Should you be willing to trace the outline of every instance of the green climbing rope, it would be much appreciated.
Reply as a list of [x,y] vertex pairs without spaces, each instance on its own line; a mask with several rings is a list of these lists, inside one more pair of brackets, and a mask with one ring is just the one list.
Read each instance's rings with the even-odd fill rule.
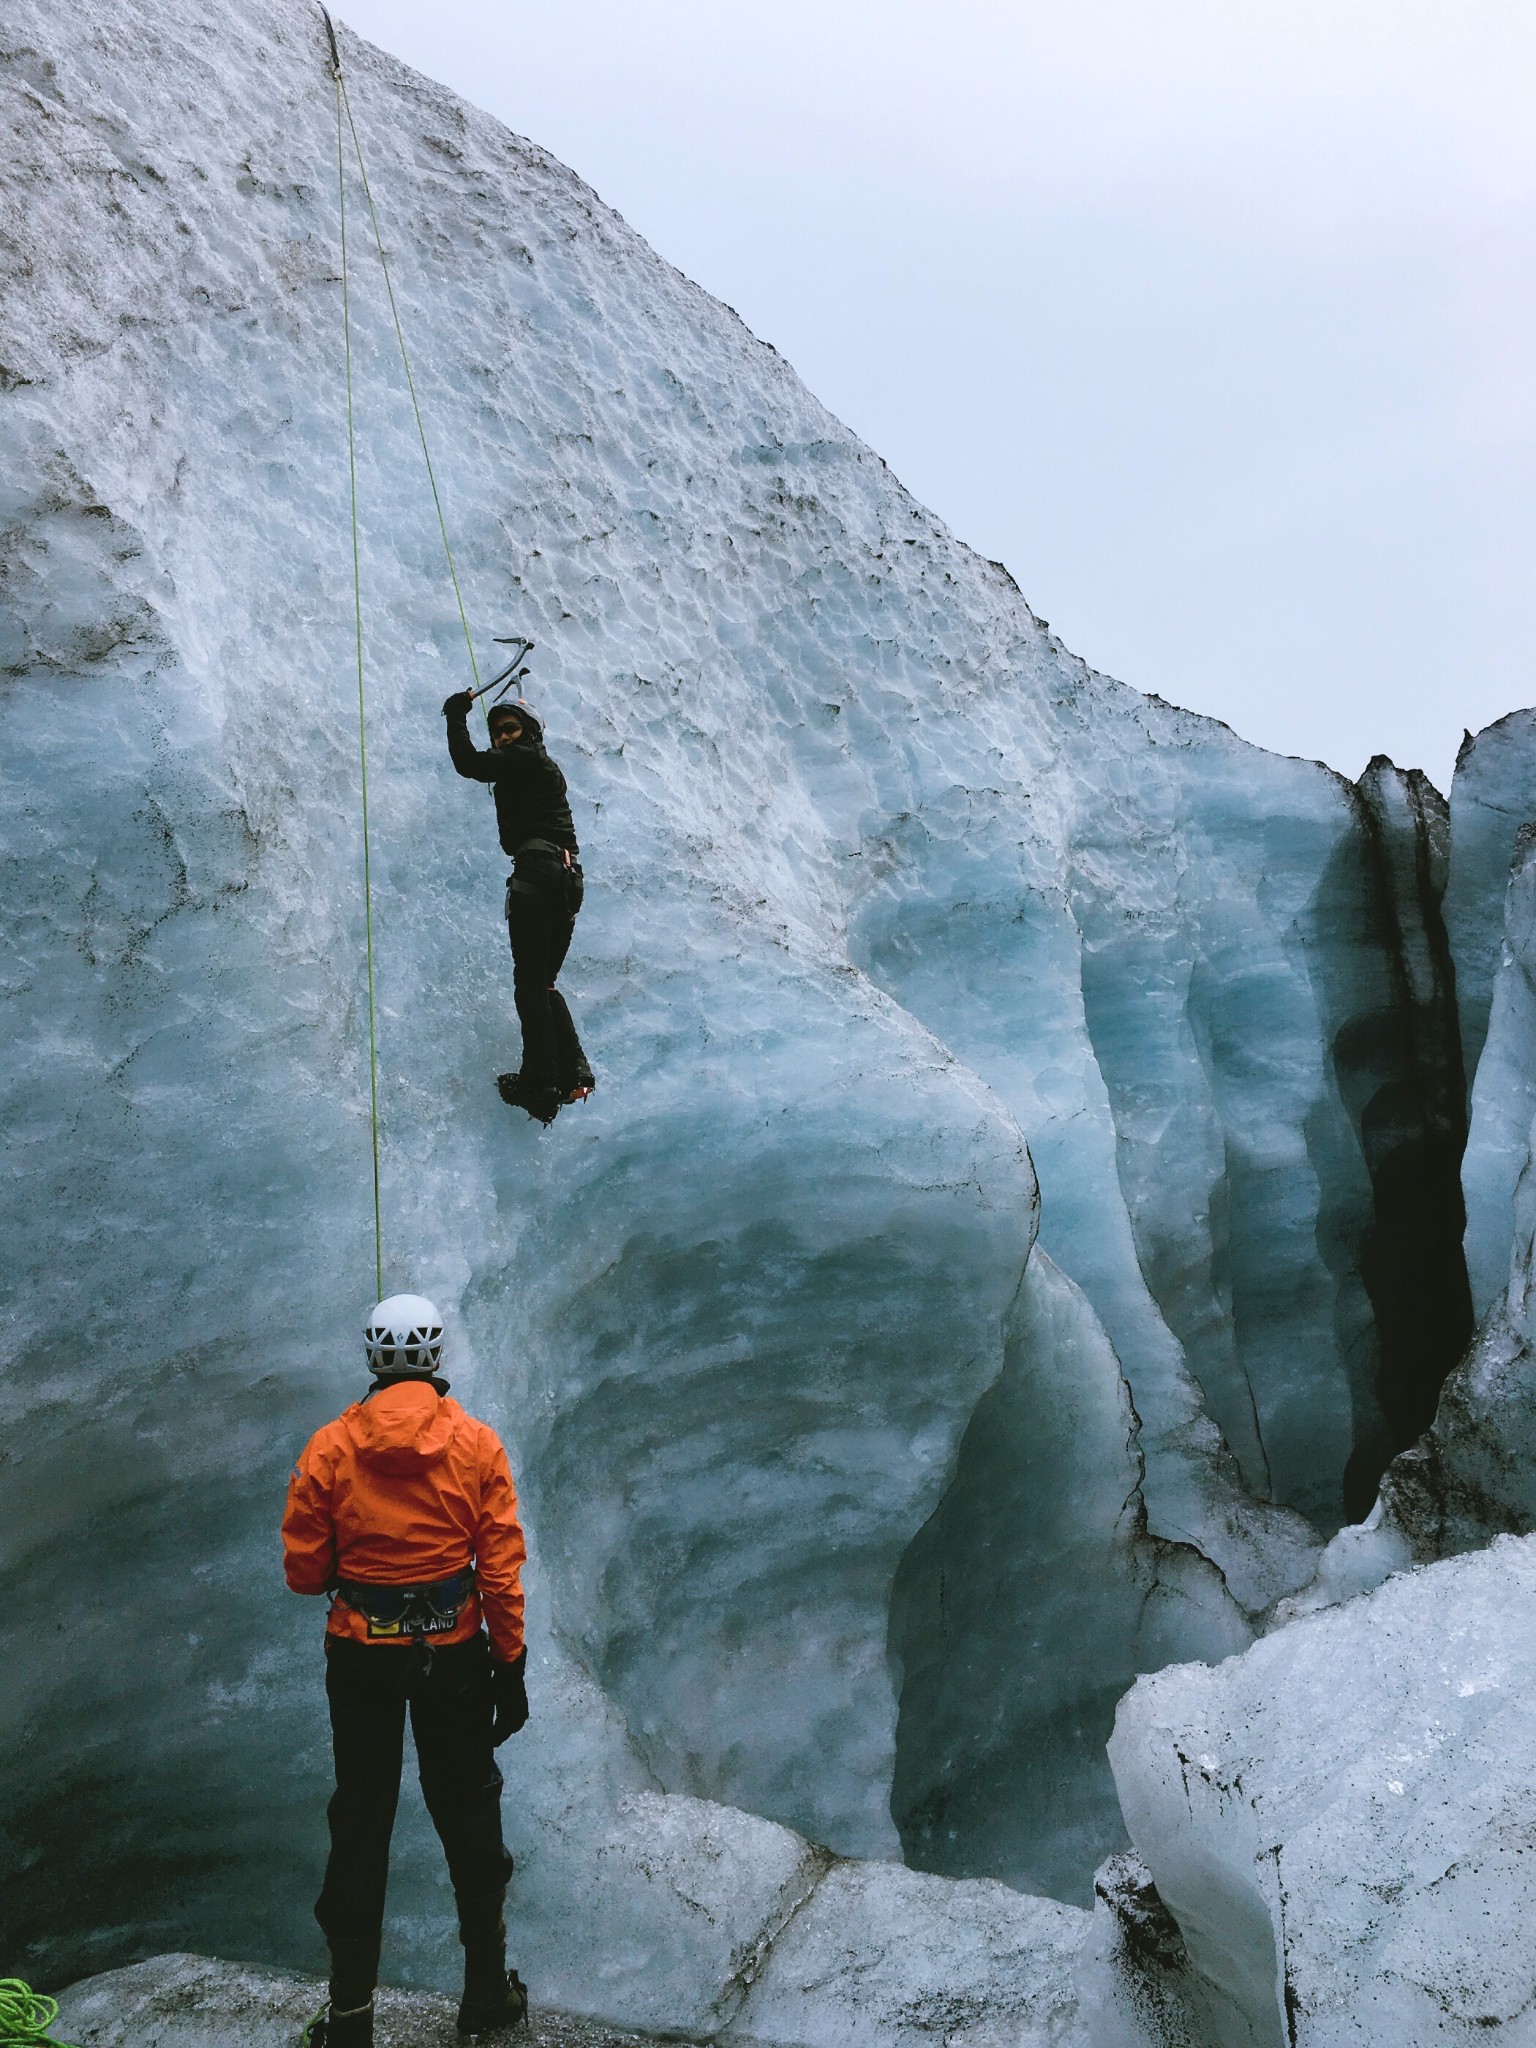
[[480,681],[479,670],[432,461],[377,214],[345,83],[338,66],[337,81],[341,101],[345,105],[347,122],[351,132],[361,180],[371,219],[376,247],[385,282],[404,372],[411,400],[449,572],[476,687]]
[[55,2043],[48,2032],[58,2017],[58,2001],[34,1991],[20,1978],[0,1978],[0,2043],[6,2048],[67,2048],[67,2044]]
[[352,343],[350,316],[350,280],[345,201],[346,179],[344,129],[349,130],[372,227],[447,564],[477,694],[480,674],[386,253],[378,215],[340,61],[334,26],[322,0],[336,97],[338,184],[346,373],[347,419],[360,760],[368,1002],[376,1288],[383,1294],[378,1067],[367,773],[367,746]]
[[376,1299],[383,1295],[377,1040],[371,889],[371,869],[366,742],[366,717],[354,401],[350,315],[350,292],[345,203],[345,162],[342,120],[344,88],[338,61],[333,71],[336,87],[338,180],[343,299],[351,526],[354,581],[354,608],[360,759],[371,1106],[372,1163],[376,1277]]

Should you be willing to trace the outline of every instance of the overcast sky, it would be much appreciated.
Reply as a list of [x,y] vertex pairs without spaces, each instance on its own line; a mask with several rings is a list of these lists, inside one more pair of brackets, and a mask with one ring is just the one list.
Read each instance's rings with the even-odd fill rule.
[[1253,740],[1357,773],[1378,750],[1447,784],[1460,733],[1536,699],[1536,396],[1536,6],[1516,0],[785,0],[749,6],[694,0],[340,0],[348,23],[566,160],[669,259],[732,306],[961,538],[1010,567],[1035,610],[1096,668],[1227,721]]

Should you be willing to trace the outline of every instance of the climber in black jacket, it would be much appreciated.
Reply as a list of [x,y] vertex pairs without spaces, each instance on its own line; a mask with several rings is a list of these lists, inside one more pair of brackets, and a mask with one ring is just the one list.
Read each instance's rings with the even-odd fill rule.
[[444,704],[449,754],[459,775],[489,784],[494,794],[500,843],[514,863],[506,888],[505,909],[514,968],[514,998],[523,1034],[522,1069],[497,1077],[502,1098],[547,1125],[563,1105],[584,1099],[596,1085],[567,1005],[555,985],[570,944],[585,885],[564,777],[546,750],[539,720],[523,703],[501,702],[489,711],[490,750],[475,747],[466,724],[473,700],[469,691],[450,696]]

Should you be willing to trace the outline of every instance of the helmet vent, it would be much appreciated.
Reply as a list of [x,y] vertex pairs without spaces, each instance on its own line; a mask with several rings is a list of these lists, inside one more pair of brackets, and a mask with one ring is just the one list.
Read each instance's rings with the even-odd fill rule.
[[419,1296],[395,1296],[376,1305],[365,1327],[365,1348],[370,1369],[377,1374],[436,1371],[440,1363],[443,1331],[441,1322],[432,1304]]

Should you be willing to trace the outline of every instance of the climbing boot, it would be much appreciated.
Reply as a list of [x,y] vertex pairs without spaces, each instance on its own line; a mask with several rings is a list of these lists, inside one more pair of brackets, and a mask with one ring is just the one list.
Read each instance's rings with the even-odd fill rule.
[[301,2048],[373,2048],[374,2036],[373,2028],[374,2014],[372,1998],[365,2006],[351,2010],[341,2010],[329,2002],[304,2030],[301,2039]]
[[464,2036],[473,2036],[524,2025],[528,2014],[527,1990],[515,1969],[503,1969],[493,1974],[488,1971],[482,1984],[466,1955],[465,1988],[457,2019],[457,2031]]
[[504,1891],[470,1899],[458,1896],[460,1937],[465,1953],[464,1991],[457,2018],[457,2031],[464,2036],[477,2035],[517,2026],[526,2020],[528,2009],[527,1991],[516,1971],[508,1969],[505,1956],[506,1930],[503,1914]]
[[373,2048],[373,1994],[377,1981],[381,1945],[377,1937],[351,1938],[332,1936],[328,1938],[331,1960],[328,2003],[305,2030],[302,2038],[303,2048]]
[[555,1086],[530,1087],[519,1072],[503,1074],[497,1078],[497,1087],[502,1099],[510,1105],[524,1109],[528,1115],[547,1127],[554,1121],[561,1106],[561,1095]]

